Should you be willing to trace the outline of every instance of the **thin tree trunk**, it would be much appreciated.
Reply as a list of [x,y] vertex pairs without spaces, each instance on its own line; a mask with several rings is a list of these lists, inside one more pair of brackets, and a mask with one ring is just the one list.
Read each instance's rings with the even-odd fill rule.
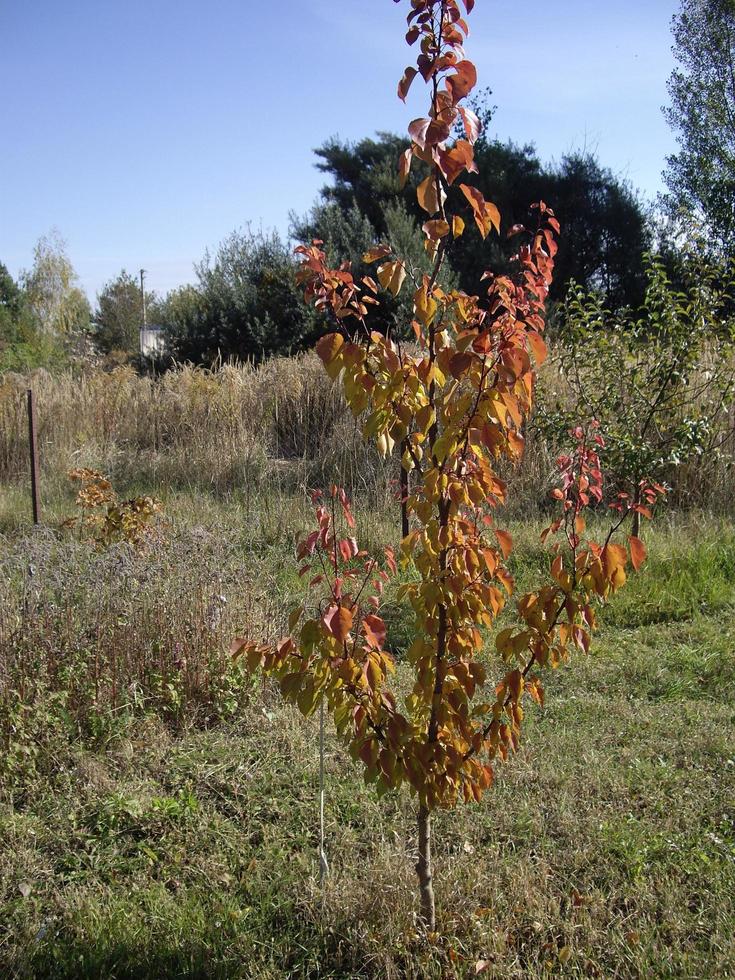
[[[641,519],[641,514],[637,511],[633,511],[631,534],[636,537],[640,537]],[[633,501],[634,505],[636,506],[640,504],[640,487],[637,480],[634,492]]]
[[418,809],[418,861],[416,867],[419,883],[421,906],[421,918],[426,931],[434,932],[436,924],[435,917],[435,902],[432,879],[431,838],[430,810],[423,803]]
[[[409,518],[407,506],[407,499],[409,492],[409,473],[401,463],[400,472],[401,517],[402,527],[402,537],[404,538],[408,535],[410,530],[409,523]],[[407,444],[405,440],[401,443],[402,454],[405,453]]]

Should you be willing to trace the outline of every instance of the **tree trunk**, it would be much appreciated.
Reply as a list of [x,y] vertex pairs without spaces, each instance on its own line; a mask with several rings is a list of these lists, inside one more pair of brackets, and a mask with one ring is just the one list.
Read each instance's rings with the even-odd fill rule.
[[[641,519],[641,514],[637,511],[633,511],[631,534],[636,537],[640,537]],[[633,498],[633,502],[635,506],[640,505],[640,487],[638,482],[636,482]]]
[[427,931],[434,932],[436,924],[435,917],[435,901],[432,881],[431,836],[430,810],[424,805],[420,805],[418,812],[418,861],[416,867],[419,883],[421,906],[421,917],[422,923]]
[[[400,471],[401,518],[402,526],[402,537],[405,538],[409,533],[409,519],[407,505],[407,499],[409,492],[409,473],[401,464]],[[402,454],[405,453],[407,444],[405,440],[401,443]]]

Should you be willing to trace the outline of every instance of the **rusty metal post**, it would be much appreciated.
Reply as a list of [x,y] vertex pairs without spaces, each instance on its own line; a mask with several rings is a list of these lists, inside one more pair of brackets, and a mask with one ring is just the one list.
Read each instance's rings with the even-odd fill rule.
[[36,425],[34,410],[33,390],[29,388],[27,392],[27,403],[29,434],[29,443],[31,478],[31,485],[33,520],[35,525],[40,524],[39,470],[38,459]]

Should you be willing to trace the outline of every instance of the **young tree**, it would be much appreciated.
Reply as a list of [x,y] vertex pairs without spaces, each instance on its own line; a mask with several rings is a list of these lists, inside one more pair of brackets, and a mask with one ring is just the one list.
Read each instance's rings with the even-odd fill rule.
[[[664,482],[672,469],[691,458],[708,458],[729,433],[728,410],[735,393],[735,364],[733,360],[735,336],[735,266],[723,269],[692,258],[687,287],[673,288],[659,259],[648,260],[647,287],[641,308],[620,314],[609,310],[598,295],[575,288],[560,312],[564,341],[553,355],[569,389],[566,406],[555,402],[550,392],[543,390],[537,422],[551,441],[562,439],[571,421],[581,416],[598,418],[606,445],[601,455],[604,467],[637,504],[642,480],[648,476]],[[633,533],[639,534],[640,513],[635,513]]]
[[727,254],[735,245],[735,0],[682,0],[680,12],[673,19],[674,53],[679,63],[669,79],[668,86],[672,104],[663,111],[680,144],[679,152],[668,158],[664,176],[669,192],[666,202],[670,212],[688,211],[704,217],[717,244]]
[[[354,415],[366,414],[364,430],[384,454],[403,444],[402,466],[415,476],[408,507],[413,526],[400,546],[401,560],[419,573],[398,590],[414,613],[414,638],[407,655],[415,682],[402,702],[389,685],[393,662],[386,650],[386,627],[379,613],[382,584],[397,568],[391,548],[379,563],[359,548],[346,495],[335,487],[326,503],[317,498],[316,525],[297,550],[315,591],[314,600],[292,612],[288,635],[273,648],[238,639],[233,649],[249,666],[279,678],[283,695],[307,714],[325,700],[349,749],[382,793],[408,784],[417,798],[418,862],[422,920],[428,930],[436,929],[431,850],[431,810],[480,799],[494,780],[494,765],[518,745],[526,698],[544,703],[539,668],[559,665],[575,647],[587,651],[595,621],[593,598],[604,599],[625,582],[629,551],[612,538],[631,509],[623,500],[601,544],[588,538],[583,511],[603,497],[597,449],[602,440],[593,425],[574,427],[574,450],[560,459],[561,486],[555,491],[563,510],[544,535],[553,541],[549,582],[517,601],[518,624],[496,633],[494,658],[484,654],[486,639],[514,586],[505,563],[513,547],[509,533],[495,525],[494,510],[506,499],[506,488],[494,469],[498,458],[518,459],[523,450],[522,426],[534,399],[534,365],[544,359],[543,315],[553,267],[558,222],[543,202],[535,207],[536,227],[511,229],[519,244],[513,276],[484,275],[486,296],[441,288],[437,281],[444,261],[466,229],[465,218],[448,206],[449,193],[485,238],[501,225],[498,210],[462,176],[475,171],[474,149],[480,121],[464,101],[475,85],[476,71],[462,49],[473,0],[410,0],[407,41],[420,47],[416,67],[408,67],[398,87],[402,99],[418,75],[430,90],[429,114],[410,123],[411,144],[399,160],[401,177],[418,170],[417,200],[424,213],[425,248],[433,263],[430,273],[417,271],[387,243],[374,247],[365,259],[379,264],[376,278],[394,294],[411,289],[416,350],[408,350],[390,336],[369,330],[370,313],[377,303],[378,285],[369,275],[357,282],[348,267],[329,268],[319,242],[297,248],[302,260],[299,276],[309,299],[332,316],[340,328],[321,339],[316,348],[331,378],[340,380]],[[645,555],[641,542],[631,538],[630,559],[637,568]],[[499,670],[496,680],[489,681],[491,663]],[[457,122],[464,132],[452,139]]]
[[[317,238],[322,241],[327,262],[335,267],[345,261],[349,262],[353,277],[360,278],[369,272],[369,264],[363,260],[377,240],[388,239],[414,268],[422,273],[431,271],[432,261],[424,248],[424,235],[419,221],[408,211],[403,201],[397,197],[384,204],[381,216],[381,231],[379,235],[354,203],[345,214],[336,203],[322,204],[314,207],[308,219],[301,221],[293,219],[292,236],[300,241]],[[402,292],[396,295],[384,288],[380,296],[380,305],[374,308],[371,327],[382,332],[392,331],[393,335],[405,340],[411,337],[412,301],[410,296]],[[456,285],[457,277],[445,261],[439,275],[439,284],[448,289]]]

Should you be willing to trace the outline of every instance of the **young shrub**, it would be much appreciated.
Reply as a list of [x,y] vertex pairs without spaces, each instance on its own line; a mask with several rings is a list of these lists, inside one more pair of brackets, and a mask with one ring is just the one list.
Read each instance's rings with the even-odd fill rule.
[[[658,259],[648,258],[645,299],[639,310],[615,313],[605,308],[600,298],[579,289],[571,291],[562,311],[565,338],[554,357],[572,396],[567,405],[554,405],[549,393],[543,390],[536,422],[551,441],[557,441],[576,417],[597,417],[606,443],[602,458],[606,471],[635,502],[640,504],[641,482],[646,476],[664,481],[690,460],[711,461],[731,434],[730,408],[735,394],[735,319],[731,311],[735,292],[735,268],[720,270],[700,263],[686,288],[675,290]],[[639,534],[640,513],[634,515],[634,533]]]
[[[468,231],[458,208],[468,211],[483,238],[500,228],[500,214],[467,179],[476,169],[472,154],[480,121],[462,102],[475,85],[477,73],[462,48],[473,1],[411,0],[407,41],[421,48],[416,67],[408,67],[398,87],[403,99],[416,75],[426,80],[432,96],[428,115],[410,123],[412,144],[399,163],[404,178],[414,163],[423,169],[416,196],[426,214],[425,247],[433,262],[431,273],[419,273],[387,243],[372,247],[365,260],[378,263],[377,281],[393,294],[411,288],[417,350],[409,352],[389,336],[369,331],[369,312],[379,301],[379,285],[369,276],[356,283],[347,265],[330,270],[319,242],[297,248],[307,298],[335,318],[340,327],[316,345],[330,378],[339,379],[354,415],[366,414],[364,432],[386,454],[402,444],[402,467],[413,474],[407,505],[412,526],[400,545],[400,559],[419,573],[398,592],[411,606],[415,627],[407,659],[415,675],[412,690],[402,703],[391,689],[392,660],[386,650],[386,628],[379,614],[382,585],[397,566],[391,550],[381,566],[359,547],[345,493],[333,487],[328,505],[317,503],[317,525],[298,548],[316,593],[313,602],[292,612],[288,635],[274,648],[236,639],[232,654],[245,657],[248,668],[278,677],[283,695],[308,715],[325,699],[341,736],[382,793],[407,784],[417,799],[418,873],[423,924],[432,932],[436,925],[431,853],[431,811],[480,799],[493,782],[495,764],[519,744],[525,698],[544,704],[539,669],[566,660],[574,648],[587,652],[595,623],[594,600],[603,600],[625,583],[627,564],[639,567],[646,553],[637,538],[628,548],[612,539],[633,507],[628,499],[617,500],[615,521],[601,543],[587,537],[584,512],[603,499],[598,453],[602,440],[594,425],[574,427],[574,450],[559,460],[561,485],[555,492],[563,512],[544,533],[551,546],[549,582],[517,601],[518,625],[497,633],[494,656],[485,655],[486,640],[514,587],[505,562],[513,548],[509,533],[495,525],[494,510],[506,500],[506,488],[494,469],[499,458],[518,459],[523,451],[522,427],[534,400],[534,364],[544,360],[543,319],[559,228],[553,213],[542,203],[535,207],[535,228],[515,226],[508,231],[520,242],[513,277],[485,274],[484,298],[442,288],[437,277],[457,238]],[[660,491],[646,487],[652,503]]]
[[160,502],[149,496],[142,496],[120,501],[109,480],[100,472],[87,468],[77,468],[69,472],[69,478],[81,485],[75,501],[81,512],[79,516],[67,519],[63,524],[68,527],[78,527],[80,534],[86,535],[101,548],[123,541],[139,547],[152,542],[160,532],[155,523],[162,510]]

